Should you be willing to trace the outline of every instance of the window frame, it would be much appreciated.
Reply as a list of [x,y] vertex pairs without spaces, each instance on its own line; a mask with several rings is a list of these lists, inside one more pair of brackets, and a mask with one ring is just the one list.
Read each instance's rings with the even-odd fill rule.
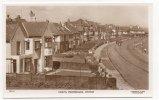
[[30,41],[25,41],[25,50],[30,50]]
[[[34,49],[40,49],[40,41],[34,41]],[[37,47],[37,43],[39,43],[39,47]]]
[[52,57],[53,56],[45,56],[45,67],[51,67]]

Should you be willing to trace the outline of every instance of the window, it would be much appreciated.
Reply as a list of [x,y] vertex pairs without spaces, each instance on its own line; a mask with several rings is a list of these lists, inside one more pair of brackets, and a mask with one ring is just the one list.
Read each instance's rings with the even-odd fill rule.
[[39,49],[40,47],[40,41],[35,41],[35,49]]
[[47,48],[51,48],[52,46],[52,38],[45,38],[45,47]]
[[52,60],[52,56],[45,56],[45,67],[51,67]]
[[20,42],[17,42],[17,55],[20,55]]
[[29,50],[30,48],[30,42],[28,41],[25,42],[26,46],[26,50]]
[[31,58],[26,58],[25,61],[25,72],[29,72],[30,71],[31,63]]

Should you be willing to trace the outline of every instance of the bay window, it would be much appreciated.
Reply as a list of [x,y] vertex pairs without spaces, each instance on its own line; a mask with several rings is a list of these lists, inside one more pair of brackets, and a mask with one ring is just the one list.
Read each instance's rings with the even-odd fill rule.
[[45,38],[45,48],[51,48],[52,46],[52,38]]

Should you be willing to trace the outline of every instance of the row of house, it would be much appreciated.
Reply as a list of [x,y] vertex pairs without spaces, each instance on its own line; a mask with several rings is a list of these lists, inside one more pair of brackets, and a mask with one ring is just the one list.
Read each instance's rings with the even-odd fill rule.
[[[24,19],[23,19],[18,15],[14,20],[9,17],[9,15],[7,16],[6,23],[6,69],[7,73],[39,73],[44,72],[45,67],[49,70],[51,70],[53,66],[53,61],[52,59],[54,54],[57,54],[65,52],[73,48],[75,48],[75,46],[80,45],[88,41],[96,40],[101,39],[109,40],[109,38],[114,38],[116,34],[120,33],[123,34],[129,31],[124,28],[118,28],[114,25],[101,25],[98,23],[91,21],[80,19],[76,21],[70,21],[68,18],[68,21],[64,23],[58,23],[50,22],[47,20],[44,22],[37,22],[36,19],[35,14],[31,13],[30,16],[30,21],[28,22]],[[137,30],[135,30],[130,31],[133,32]]]

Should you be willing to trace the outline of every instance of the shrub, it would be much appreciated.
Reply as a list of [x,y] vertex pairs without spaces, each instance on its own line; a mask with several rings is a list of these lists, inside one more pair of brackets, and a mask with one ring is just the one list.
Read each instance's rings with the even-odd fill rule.
[[10,87],[11,81],[6,81],[6,86],[9,87]]

